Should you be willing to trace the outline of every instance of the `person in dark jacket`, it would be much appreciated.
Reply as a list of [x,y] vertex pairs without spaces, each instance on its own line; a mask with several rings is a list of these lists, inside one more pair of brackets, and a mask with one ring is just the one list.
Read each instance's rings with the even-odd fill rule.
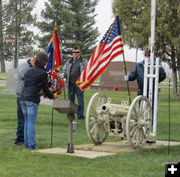
[[40,102],[40,93],[42,89],[44,93],[49,99],[54,99],[57,97],[49,90],[48,85],[48,76],[45,70],[45,67],[48,61],[48,55],[43,52],[39,52],[36,57],[35,61],[34,66],[27,71],[24,76],[24,86],[21,92],[20,101],[20,102],[25,120],[24,127],[24,142],[25,148],[31,149],[35,149],[37,148],[36,144],[35,131],[35,124],[38,111],[38,107]]
[[64,66],[63,69],[63,73],[61,74],[61,78],[64,78],[65,76],[66,80],[68,89],[68,99],[74,103],[75,101],[75,94],[76,94],[78,102],[78,107],[77,116],[79,120],[84,120],[84,92],[80,90],[80,89],[76,84],[76,82],[81,73],[84,69],[87,63],[87,60],[82,57],[81,54],[80,47],[78,46],[74,46],[73,51],[73,57],[68,60],[67,61]]
[[[124,80],[127,81],[133,81],[137,79],[138,88],[137,93],[137,95],[143,95],[143,91],[144,77],[144,60],[140,62],[136,64],[136,65],[132,70],[129,75],[124,77]],[[166,78],[166,74],[162,66],[160,66],[159,69],[159,83],[161,82]],[[150,54],[150,50],[146,50],[145,53],[145,59],[148,59],[149,61]]]
[[22,110],[20,103],[20,97],[21,91],[24,85],[24,75],[27,71],[29,69],[34,66],[35,59],[36,55],[36,53],[34,53],[33,58],[28,60],[27,62],[23,63],[22,64],[18,66],[16,73],[16,87],[17,103],[17,127],[16,138],[14,142],[14,144],[19,146],[24,145],[24,118]]

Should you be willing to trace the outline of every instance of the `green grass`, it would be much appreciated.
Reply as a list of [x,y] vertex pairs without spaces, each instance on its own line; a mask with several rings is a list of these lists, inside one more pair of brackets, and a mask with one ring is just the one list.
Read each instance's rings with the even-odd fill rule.
[[4,73],[0,72],[0,80],[6,80],[7,78],[7,73]]
[[[22,147],[17,147],[13,145],[14,138],[15,138],[17,118],[16,115],[16,95],[6,95],[0,94],[0,176],[3,177],[60,177],[117,177],[155,177],[153,176],[160,177],[165,176],[165,162],[172,162],[179,161],[180,157],[180,146],[171,146],[169,156],[168,153],[168,147],[164,147],[156,149],[144,149],[131,152],[122,152],[115,155],[101,157],[94,159],[88,159],[80,157],[74,157],[65,155],[43,154],[38,153],[27,150]],[[51,117],[52,109],[50,106],[40,105],[36,125],[36,132],[37,146],[41,149],[51,148]],[[168,89],[161,89],[159,97],[158,120],[158,124],[157,139],[162,140],[168,140]],[[66,115],[54,111],[53,147],[60,147],[64,146],[67,147],[68,139],[68,123]],[[179,112],[180,104],[179,99],[174,99],[171,94],[171,141],[180,141],[180,116]],[[76,119],[78,126],[77,130],[73,135],[73,139],[74,145],[85,144],[90,143],[86,133],[84,122]],[[101,91],[111,98],[113,103],[119,104],[123,100],[128,100],[127,93],[125,92]],[[85,105],[87,106],[89,100],[96,91],[94,90],[87,90],[85,93]],[[119,139],[114,137],[108,137],[106,141],[119,141]],[[132,93],[132,101],[136,94],[137,93]],[[0,87],[1,90],[5,88]]]

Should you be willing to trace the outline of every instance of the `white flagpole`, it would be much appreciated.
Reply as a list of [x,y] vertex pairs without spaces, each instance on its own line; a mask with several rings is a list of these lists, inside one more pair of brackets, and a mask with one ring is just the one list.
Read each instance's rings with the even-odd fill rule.
[[[158,98],[158,92],[159,74],[159,60],[157,57],[156,62],[154,57],[155,47],[155,29],[156,11],[156,0],[151,0],[151,47],[150,64],[150,74],[154,75],[154,69],[155,71],[155,87],[153,87],[153,80],[152,76],[150,79],[150,83],[149,87],[150,95],[149,94],[150,98],[148,99],[152,100],[153,99],[152,96],[154,97],[154,103],[153,101],[154,106],[153,113],[153,129],[151,137],[152,141],[156,141],[157,123],[157,116]],[[151,93],[155,92],[154,93],[154,94]],[[154,67],[155,64],[155,69]]]

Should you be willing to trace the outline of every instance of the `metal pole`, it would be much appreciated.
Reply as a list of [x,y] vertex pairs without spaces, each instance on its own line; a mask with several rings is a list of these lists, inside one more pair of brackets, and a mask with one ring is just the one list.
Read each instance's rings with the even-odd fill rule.
[[144,83],[143,88],[143,96],[147,97],[148,96],[147,93],[147,87],[148,83],[147,85],[148,81],[147,83],[148,79],[148,58],[147,60],[144,56],[144,81],[143,85]]
[[71,113],[67,114],[69,122],[69,131],[68,144],[67,153],[74,153],[73,139],[72,126],[72,122],[74,118],[74,113]]
[[53,144],[53,111],[54,109],[52,107],[52,114],[51,127],[51,148]]
[[[153,74],[154,68],[153,69],[154,61],[154,52],[155,36],[155,18],[156,4],[156,0],[152,0],[151,3],[151,31],[150,46],[151,47],[150,50],[151,51],[150,58],[150,74]],[[153,83],[153,79],[151,76],[149,79],[149,99],[152,104],[152,93]]]
[[[159,75],[159,59],[156,59],[156,63],[155,60],[154,56],[155,46],[155,27],[156,9],[156,0],[151,0],[151,29],[150,48],[150,61],[146,61],[146,59],[145,58],[145,63],[144,68],[145,66],[144,79],[144,89],[143,94],[144,96],[148,96],[148,98],[152,106],[153,110],[152,115],[153,123],[152,127],[152,131],[148,137],[147,136],[147,141],[153,143],[157,142],[156,141],[157,123],[157,118],[158,100],[158,93]],[[149,88],[148,86],[149,83]]]
[[[158,82],[159,76],[159,62],[158,58],[154,63],[154,57],[155,41],[155,26],[156,10],[156,0],[152,0],[151,3],[151,48],[150,65],[150,74],[153,74],[153,70],[154,70],[153,66],[156,62],[156,75],[155,82],[154,95],[153,93],[154,99],[154,104],[153,121],[153,136],[156,137],[157,127],[157,109],[158,103],[157,105],[158,97],[158,86],[159,80]],[[151,78],[150,83],[149,92],[151,97],[148,99],[152,100],[152,94],[153,82],[153,78]]]
[[157,58],[156,61],[156,66],[155,70],[156,69],[155,73],[156,73],[155,81],[154,96],[153,94],[154,99],[154,103],[152,104],[154,104],[153,117],[153,136],[157,137],[156,136],[157,128],[157,120],[158,104],[158,94],[159,90],[158,92],[159,78],[159,58]]
[[168,96],[169,94],[168,98],[168,102],[169,116],[169,133],[168,146],[168,156],[170,153],[170,76],[169,78],[169,92]]

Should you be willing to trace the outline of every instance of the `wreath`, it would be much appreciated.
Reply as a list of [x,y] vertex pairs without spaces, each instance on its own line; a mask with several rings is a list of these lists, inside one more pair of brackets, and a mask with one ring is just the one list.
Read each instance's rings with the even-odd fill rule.
[[[53,93],[54,94],[60,95],[62,94],[62,90],[64,86],[64,82],[59,76],[58,78],[59,74],[60,73],[58,73],[53,69],[54,70],[50,70],[48,74],[48,81],[49,79],[48,84],[48,86]],[[43,97],[45,98],[47,97],[44,93]]]

